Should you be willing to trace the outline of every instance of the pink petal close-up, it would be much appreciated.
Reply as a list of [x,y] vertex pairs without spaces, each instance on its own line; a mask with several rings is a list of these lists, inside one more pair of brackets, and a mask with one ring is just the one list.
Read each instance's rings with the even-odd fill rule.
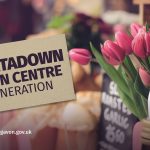
[[139,68],[139,74],[141,79],[143,83],[146,87],[150,87],[150,74],[144,69],[143,68]]
[[101,49],[102,49],[102,53],[104,57],[108,63],[114,65],[118,65],[124,60],[125,54],[122,48],[117,45],[116,42],[113,42],[109,40],[107,40],[104,44]]
[[140,28],[142,28],[142,26],[136,23],[132,23],[130,26],[131,35],[134,37],[136,36]]
[[150,32],[148,33],[146,33],[145,36],[145,40],[147,52],[147,56],[150,56]]
[[123,49],[124,49],[124,50],[127,56],[128,55],[132,53],[131,43],[132,45],[132,40],[133,38],[125,33],[123,32],[116,32],[115,37],[116,40],[119,46]]
[[70,59],[76,62],[77,62],[82,65],[85,65],[89,63],[91,59],[91,55],[89,51],[87,49],[77,48],[73,48],[75,49],[71,49],[69,52],[69,55]]
[[135,37],[133,41],[132,42],[132,47],[133,51],[138,57],[142,58],[146,58],[147,54],[146,45],[144,37],[144,36],[143,32],[142,34],[138,33]]

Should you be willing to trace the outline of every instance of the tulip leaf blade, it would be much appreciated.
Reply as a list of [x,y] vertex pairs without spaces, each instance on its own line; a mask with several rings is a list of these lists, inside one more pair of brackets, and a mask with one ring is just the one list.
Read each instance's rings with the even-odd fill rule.
[[139,118],[139,115],[135,106],[132,100],[125,92],[121,90],[122,89],[118,87],[118,91],[121,98],[123,102],[132,113]]
[[[129,88],[130,81],[131,82],[132,82],[131,78],[130,80],[123,66],[121,64],[118,69],[118,71],[122,74],[122,78],[123,77],[125,81]],[[132,98],[133,98],[132,95],[130,88],[129,89],[129,93],[127,93],[129,97],[130,96]]]
[[147,115],[146,118],[148,115],[148,103],[147,98],[146,98],[141,95],[142,102],[143,106],[143,108],[145,111]]
[[120,65],[119,69],[118,69],[122,74],[122,75],[125,80],[127,84],[129,89],[129,93],[126,93],[128,97],[128,99],[129,97],[131,102],[132,100],[132,104],[133,103],[135,107],[134,106],[134,111],[135,111],[138,117],[138,118],[142,119],[146,117],[147,115],[147,111],[145,110],[145,106],[143,102],[143,100],[141,96],[136,90],[134,87],[134,80],[131,79],[133,78],[128,78],[128,77],[125,70],[123,66]]
[[134,86],[134,87],[138,93],[142,96],[147,99],[148,97],[149,91],[143,84],[139,75],[138,73],[135,79]]
[[150,26],[147,22],[146,25],[146,32],[149,32]]
[[126,56],[124,62],[124,63],[128,69],[130,74],[131,74],[133,80],[135,80],[136,74],[137,76],[137,71],[134,66],[129,56]]
[[134,82],[132,81],[127,80],[129,89],[130,89],[130,93],[132,97],[132,100],[134,104],[138,114],[138,117],[142,119],[147,117],[147,112],[144,107],[143,102],[142,96],[139,92],[138,93],[134,87]]
[[[125,64],[129,72],[128,73],[123,69],[126,69],[121,67],[123,66],[120,66],[118,70],[113,67],[112,65],[108,64],[98,50],[90,43],[92,53],[93,53],[97,60],[100,66],[105,70],[108,75],[117,85],[119,94],[124,103],[132,113],[140,119],[140,120],[146,117],[147,117],[147,111],[146,106],[147,104],[146,99],[148,96],[148,92],[149,92],[147,88],[145,88],[137,72],[130,59],[128,57],[125,61]],[[130,78],[129,73],[130,71],[131,73],[134,78]],[[127,67],[131,67],[130,69]]]
[[117,85],[118,86],[121,88],[122,88],[123,91],[128,93],[128,87],[126,83],[122,77],[119,71],[115,69],[112,65],[108,64],[103,57],[101,53],[100,55],[100,51],[99,53],[98,51],[92,44],[91,42],[90,44],[91,50],[94,55],[96,58],[100,66],[102,66],[104,70],[105,70],[108,75]]
[[148,57],[149,65],[150,63],[150,57]]

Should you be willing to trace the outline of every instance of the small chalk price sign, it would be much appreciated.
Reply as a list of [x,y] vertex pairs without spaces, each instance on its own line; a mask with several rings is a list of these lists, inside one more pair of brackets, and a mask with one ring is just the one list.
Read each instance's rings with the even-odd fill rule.
[[75,97],[72,79],[70,66],[65,37],[65,35],[57,35],[49,38],[41,39],[28,40],[3,44],[0,45],[0,111],[2,111],[20,108],[34,106],[38,105],[51,103],[75,99]]
[[98,134],[99,138],[97,150],[132,150],[132,134],[133,128],[135,124],[138,120],[135,116],[133,116],[129,110],[127,108],[122,102],[122,101],[118,95],[117,88],[116,84],[106,75],[104,75],[103,87],[102,98],[102,112],[100,121],[99,125]]

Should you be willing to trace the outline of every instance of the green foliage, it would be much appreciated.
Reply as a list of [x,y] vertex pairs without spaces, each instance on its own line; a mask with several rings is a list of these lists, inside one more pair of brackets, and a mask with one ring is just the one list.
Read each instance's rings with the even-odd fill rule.
[[150,26],[147,22],[146,25],[146,32],[149,32]]
[[120,65],[118,69],[116,69],[111,65],[107,63],[100,52],[96,50],[92,44],[90,42],[91,50],[95,56],[99,64],[106,72],[109,76],[117,85],[119,94],[123,101],[123,102],[133,114],[139,118],[140,120],[147,117],[148,113],[147,103],[147,99],[149,91],[143,84],[132,62],[128,56],[125,59],[122,65]]
[[48,28],[61,28],[71,23],[69,22],[71,21],[74,19],[74,15],[72,14],[67,14],[69,15],[59,16],[54,16],[47,25]]

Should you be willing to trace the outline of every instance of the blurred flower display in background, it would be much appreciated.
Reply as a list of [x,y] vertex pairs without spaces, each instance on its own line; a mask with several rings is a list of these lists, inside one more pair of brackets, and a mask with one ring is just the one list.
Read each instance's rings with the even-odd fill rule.
[[[110,3],[109,1],[99,0],[90,1],[84,0],[81,1],[77,0],[3,0],[1,1],[0,2],[0,31],[1,43],[6,41],[14,41],[21,40],[25,39],[28,35],[35,33],[39,33],[47,28],[47,23],[55,16],[60,16],[72,13],[76,13],[79,12],[88,16],[92,16],[93,17],[93,21],[98,23],[98,21],[101,25],[100,33],[101,32],[103,32],[103,26],[102,19],[100,22],[100,19],[96,21],[96,18],[102,17],[106,21],[111,20],[108,12],[108,16],[107,14],[108,10],[133,10],[131,9],[132,8],[127,9],[129,5],[131,7],[131,1],[129,0],[127,4],[122,0],[115,7],[115,0],[114,0]],[[94,37],[92,38],[98,39],[98,35],[96,35],[98,28],[95,24],[93,28],[89,28],[92,24],[87,23],[89,19],[85,20],[81,16],[77,16],[81,19],[75,20],[73,25],[77,27],[76,29],[72,28],[72,32],[76,32],[76,30],[81,31],[85,36],[85,38],[87,33],[86,31],[90,32],[89,34],[94,31],[94,35],[90,35],[93,36],[97,36],[96,38]],[[119,27],[119,26],[114,28],[115,31],[119,29],[119,30],[123,30],[124,23]],[[105,40],[108,37],[104,35]],[[104,31],[104,32],[107,31],[107,27]],[[121,21],[117,22],[121,24]],[[89,37],[88,35],[87,40],[87,42]],[[83,31],[84,27],[86,29]],[[115,16],[113,19],[114,19],[115,22]],[[80,20],[83,19],[82,21]]]
[[0,1],[0,27],[1,35],[0,33],[1,42],[12,41],[16,40],[20,40],[25,39],[25,38],[27,35],[32,33],[32,20],[31,16],[32,12],[32,8],[28,5],[24,5],[21,0],[2,0],[4,1]]

